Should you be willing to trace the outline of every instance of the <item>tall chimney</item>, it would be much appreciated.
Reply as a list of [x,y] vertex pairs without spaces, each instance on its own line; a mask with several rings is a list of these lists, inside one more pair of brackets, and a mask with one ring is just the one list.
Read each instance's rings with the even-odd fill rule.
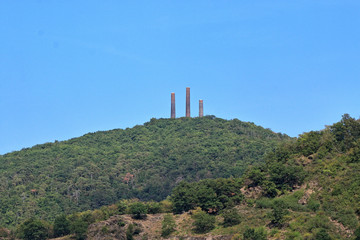
[[203,100],[199,100],[199,117],[203,117]]
[[176,118],[175,109],[175,93],[171,93],[171,118],[175,119]]
[[190,117],[190,89],[188,86],[186,89],[186,117]]

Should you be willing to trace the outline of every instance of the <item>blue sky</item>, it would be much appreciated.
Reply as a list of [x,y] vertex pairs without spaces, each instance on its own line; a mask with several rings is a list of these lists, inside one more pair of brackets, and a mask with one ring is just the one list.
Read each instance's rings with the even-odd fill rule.
[[146,122],[153,118],[167,118],[170,114],[170,92],[176,92],[177,117],[185,116],[185,87],[191,87],[191,105],[192,117],[198,114],[198,99],[204,99],[204,113],[227,119],[237,118],[244,121],[250,121],[267,128],[293,136],[312,130],[319,130],[339,120],[342,114],[348,113],[357,119],[360,115],[360,1],[305,0],[295,1],[284,0],[228,1],[123,1],[107,0],[47,1],[3,0],[0,4],[0,109],[0,154],[32,146],[36,144],[77,137],[89,132],[129,127]]

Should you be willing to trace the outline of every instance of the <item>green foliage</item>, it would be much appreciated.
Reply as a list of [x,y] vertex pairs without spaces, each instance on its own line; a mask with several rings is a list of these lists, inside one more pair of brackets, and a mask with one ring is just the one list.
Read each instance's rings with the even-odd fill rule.
[[356,240],[360,240],[360,226],[358,227],[357,228],[354,233],[355,239]]
[[334,137],[337,145],[339,146],[342,151],[345,151],[349,149],[354,146],[354,142],[360,138],[360,124],[359,120],[356,120],[353,118],[348,114],[344,114],[340,122],[336,123],[330,127],[330,130]]
[[39,145],[0,156],[0,192],[7,192],[0,195],[0,226],[13,226],[34,215],[52,221],[63,212],[69,213],[99,208],[104,205],[110,205],[121,199],[137,198],[141,200],[151,200],[160,201],[166,198],[180,179],[190,182],[208,178],[231,177],[240,177],[249,164],[261,162],[265,153],[272,150],[280,141],[289,140],[287,136],[275,133],[251,123],[242,122],[236,119],[229,121],[210,116],[201,118],[153,119],[141,126],[137,126],[123,130],[119,129],[90,133],[78,138]]
[[132,240],[134,239],[134,235],[140,234],[141,230],[136,224],[129,224],[127,229],[126,232],[126,239],[128,240]]
[[315,212],[318,210],[319,210],[320,206],[320,201],[315,200],[311,198],[308,203],[307,206],[309,209]]
[[160,213],[164,211],[163,210],[161,204],[159,202],[149,201],[151,202],[147,202],[146,205],[147,213],[152,214]]
[[262,182],[263,194],[266,197],[274,198],[275,197],[278,195],[278,191],[275,183],[271,181],[266,180]]
[[194,224],[194,231],[197,233],[205,233],[211,231],[215,226],[215,216],[210,215],[203,211],[198,211],[192,216],[194,220],[193,226]]
[[273,209],[271,213],[271,223],[278,227],[282,227],[285,222],[285,216],[289,213],[287,209],[288,206],[287,206],[283,200],[275,200],[273,204]]
[[49,231],[48,228],[44,222],[40,220],[34,218],[30,218],[20,225],[18,229],[18,234],[20,238],[27,240],[43,240],[47,239],[49,235]]
[[225,208],[233,206],[235,204],[239,204],[243,200],[243,196],[240,190],[241,186],[241,180],[233,178],[227,179],[218,178],[220,179],[208,179],[193,183],[181,182],[178,186],[174,188],[171,196],[171,200],[173,204],[173,209],[174,213],[180,213],[199,207],[203,210],[209,213],[216,213]]
[[74,234],[75,234],[75,239],[78,240],[82,240],[86,239],[86,236],[88,227],[88,223],[84,220],[80,218],[76,218],[71,222],[70,227],[70,232]]
[[118,209],[118,214],[124,214],[128,206],[127,205],[124,201],[120,201],[116,203],[117,211]]
[[238,211],[234,208],[230,208],[232,209],[226,209],[222,212],[221,216],[222,215],[224,219],[223,225],[224,227],[228,227],[240,224],[241,222],[241,216]]
[[243,239],[246,240],[266,240],[267,238],[267,233],[265,229],[261,228],[247,228],[243,234]]
[[292,189],[295,185],[300,184],[302,183],[305,177],[305,173],[304,168],[300,166],[293,163],[284,164],[279,162],[272,162],[274,163],[270,164],[269,165],[270,180],[275,183],[278,188],[283,190]]
[[66,215],[62,214],[55,218],[54,224],[53,227],[54,235],[55,237],[59,237],[67,235],[70,233],[70,222],[66,217]]
[[129,209],[129,213],[133,215],[131,216],[135,219],[142,219],[146,218],[147,210],[147,208],[145,204],[141,202],[135,202],[131,204],[130,203]]
[[321,140],[320,142],[321,136],[321,132],[314,131],[310,131],[310,132],[300,135],[297,142],[297,151],[304,155],[304,156],[308,156],[312,154],[317,152],[321,145]]
[[129,224],[127,229],[126,232],[126,239],[128,240],[132,240],[134,239],[133,234],[134,236],[134,226],[133,224]]
[[321,229],[316,233],[315,238],[317,240],[330,240],[332,239],[329,235],[325,229]]
[[164,218],[162,222],[162,227],[161,236],[166,238],[167,237],[171,235],[175,230],[176,228],[176,224],[174,219],[172,215],[171,214],[167,214],[163,216],[165,217]]

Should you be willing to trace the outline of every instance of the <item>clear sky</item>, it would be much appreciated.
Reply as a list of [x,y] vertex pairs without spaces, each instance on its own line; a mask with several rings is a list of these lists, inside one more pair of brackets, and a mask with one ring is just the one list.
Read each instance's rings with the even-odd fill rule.
[[319,130],[339,120],[342,114],[347,113],[356,118],[360,116],[360,0],[297,0],[251,0],[158,1],[76,0],[32,0],[1,0],[0,5],[0,154],[47,142],[77,137],[89,132],[129,127],[146,122],[153,118],[166,118],[170,116],[170,92],[176,92],[177,117],[185,116],[185,87],[191,87],[191,105],[192,116],[198,116],[198,99],[204,99],[204,113],[227,119],[237,118],[243,121],[249,121],[267,128],[293,136],[312,130]]

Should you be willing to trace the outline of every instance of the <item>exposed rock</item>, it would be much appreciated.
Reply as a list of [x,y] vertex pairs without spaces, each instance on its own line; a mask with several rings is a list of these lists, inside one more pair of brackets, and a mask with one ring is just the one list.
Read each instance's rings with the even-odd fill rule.
[[305,190],[303,197],[299,199],[298,203],[303,205],[307,204],[309,199],[310,199],[312,193],[313,193],[315,192],[311,189],[306,189],[308,190]]
[[173,237],[168,239],[176,240],[178,239],[187,240],[231,240],[232,238],[232,236],[208,236],[200,237],[188,236],[185,236],[181,237]]
[[344,234],[349,238],[353,235],[354,232],[351,230],[345,227],[344,225],[337,221],[332,219],[329,217],[330,222],[331,222],[336,226],[337,232]]
[[262,191],[263,191],[261,187],[259,186],[255,186],[257,187],[248,187],[250,188],[244,187],[240,189],[240,190],[245,197],[248,198],[255,198],[255,199],[260,197],[262,195]]

